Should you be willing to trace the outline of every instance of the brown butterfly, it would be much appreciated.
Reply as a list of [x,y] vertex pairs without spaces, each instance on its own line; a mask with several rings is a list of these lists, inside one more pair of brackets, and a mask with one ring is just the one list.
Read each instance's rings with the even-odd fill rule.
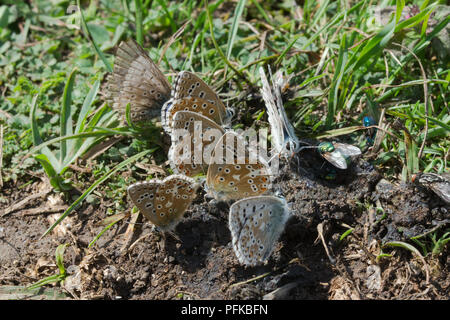
[[171,86],[164,75],[140,45],[132,39],[120,43],[116,53],[113,73],[108,76],[107,88],[107,98],[113,109],[117,110],[124,117],[127,104],[130,103],[130,113],[131,121],[135,124],[147,122],[152,119],[160,116],[162,105],[170,99]]
[[163,180],[153,179],[149,181],[136,183],[128,187],[127,191],[132,201],[140,211],[147,219],[164,232],[173,230],[181,220],[185,211],[196,197],[196,191],[198,187],[194,180],[188,177],[180,175],[171,175]]
[[[237,199],[265,194],[270,191],[272,175],[271,169],[266,161],[261,156],[257,155],[257,151],[250,148],[245,142],[243,138],[233,131],[227,131],[221,138],[215,146],[213,154],[208,169],[206,180],[206,187],[209,194],[218,200],[224,200]],[[239,146],[242,146],[241,151]]]
[[172,130],[173,118],[177,111],[189,111],[196,112],[208,118],[221,126],[226,126],[231,118],[232,112],[228,109],[225,106],[213,89],[208,86],[203,80],[193,73],[186,71],[181,71],[175,79],[171,98],[163,107],[161,111],[161,119],[162,125],[165,131],[170,134]]
[[168,155],[171,167],[175,172],[191,177],[201,174],[206,174],[210,157],[209,156],[213,151],[215,145],[225,132],[223,128],[213,121],[199,113],[188,111],[178,111],[173,118],[171,139],[172,137],[172,143]]

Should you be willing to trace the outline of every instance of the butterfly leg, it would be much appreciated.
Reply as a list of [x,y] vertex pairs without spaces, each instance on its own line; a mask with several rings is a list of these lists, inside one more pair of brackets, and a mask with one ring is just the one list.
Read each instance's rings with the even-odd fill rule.
[[182,242],[178,235],[177,235],[172,231],[167,231],[163,233],[164,237],[164,241],[166,241],[165,234],[166,233],[173,237],[175,239],[180,242]]

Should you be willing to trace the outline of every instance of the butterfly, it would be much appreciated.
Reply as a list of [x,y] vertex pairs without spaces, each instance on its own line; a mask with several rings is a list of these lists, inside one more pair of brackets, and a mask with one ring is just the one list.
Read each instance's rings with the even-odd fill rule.
[[283,231],[290,214],[286,199],[273,196],[256,196],[247,198],[237,201],[231,205],[229,212],[229,227],[232,237],[232,245],[235,253],[240,263],[246,265],[254,266],[267,261],[273,250],[276,242]]
[[295,130],[289,121],[283,106],[281,95],[281,90],[284,80],[282,71],[280,70],[272,77],[273,93],[268,81],[263,68],[261,66],[259,70],[262,83],[261,93],[264,100],[268,115],[268,120],[271,128],[272,146],[274,150],[274,154],[279,154],[287,159],[297,152],[300,144],[299,140],[295,134]]
[[134,204],[146,218],[156,226],[163,231],[172,231],[182,218],[184,213],[196,196],[196,190],[198,186],[193,179],[182,175],[171,175],[163,180],[153,179],[149,181],[141,182],[136,183],[128,187],[127,192]]
[[191,177],[201,174],[206,174],[208,167],[210,155],[213,151],[215,145],[226,131],[220,125],[199,113],[188,111],[177,111],[174,116],[172,122],[171,146],[168,153],[169,162],[173,171]]
[[163,107],[161,111],[161,120],[164,130],[169,134],[171,133],[173,124],[173,118],[177,111],[189,111],[196,112],[208,118],[221,126],[226,126],[231,118],[232,114],[231,110],[226,108],[215,92],[206,83],[193,73],[186,71],[182,71],[177,76],[175,80],[171,98]]
[[272,171],[266,160],[261,155],[261,150],[256,150],[251,146],[247,145],[243,137],[232,131],[227,131],[220,139],[215,146],[208,168],[206,179],[206,188],[209,194],[217,200],[228,200],[260,195],[268,192],[271,188]]
[[333,142],[323,142],[318,145],[318,150],[322,157],[339,169],[347,169],[348,165],[351,161],[351,157],[357,156],[361,154],[361,150],[357,147],[348,144]]
[[440,175],[433,173],[418,173],[412,176],[412,182],[421,185],[430,189],[443,200],[448,203],[450,203],[450,173],[444,173]]
[[124,117],[127,104],[130,103],[130,116],[133,124],[144,123],[156,117],[160,116],[162,106],[170,97],[171,88],[170,84],[164,75],[140,45],[132,39],[120,43],[116,53],[113,73],[108,76],[108,80],[106,88],[107,92],[107,98],[113,109],[117,110]]

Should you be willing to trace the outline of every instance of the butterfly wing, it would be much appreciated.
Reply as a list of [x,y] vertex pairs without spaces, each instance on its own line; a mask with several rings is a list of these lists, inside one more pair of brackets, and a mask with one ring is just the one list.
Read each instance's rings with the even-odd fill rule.
[[129,102],[131,107],[130,114],[132,123],[137,123],[149,120],[160,115],[162,105],[170,98],[171,87],[166,78],[157,66],[139,44],[132,39],[121,43],[117,49],[114,67],[114,72],[108,77],[107,90],[107,99],[111,104],[112,108],[116,110],[123,116],[126,110],[126,106]]
[[190,96],[185,98],[176,99],[172,101],[170,107],[163,111],[161,116],[162,118],[162,125],[165,131],[170,134],[173,123],[173,118],[175,114],[179,111],[189,111],[196,112],[211,120],[215,122],[219,125],[224,125],[224,118],[226,115],[218,108],[217,104],[214,104],[209,101],[205,99]]
[[163,231],[171,231],[181,219],[184,213],[196,196],[196,186],[193,179],[179,175],[172,175],[162,181],[157,179],[134,184],[127,188],[128,193],[133,202],[143,215],[155,225]]
[[261,66],[259,70],[262,84],[261,92],[264,99],[268,115],[268,120],[271,127],[271,134],[272,144],[276,154],[279,154],[286,158],[290,157],[298,148],[299,144],[299,141],[296,135],[293,127],[289,121],[284,108],[281,95],[282,86],[284,85],[284,80],[281,71],[277,72],[272,82],[273,88],[273,93],[268,81],[263,68]]
[[211,161],[209,165],[206,180],[207,191],[216,199],[221,200],[239,199],[245,197],[260,195],[269,191],[271,187],[271,171],[269,165],[257,154],[257,150],[252,150],[246,145],[244,140],[234,132],[228,131],[222,137],[216,144]]
[[272,196],[259,196],[242,199],[236,202],[230,207],[229,216],[229,227],[231,232],[233,249],[240,263],[253,266],[267,261],[271,254],[277,240],[283,231],[286,222],[289,216],[289,210],[285,199]]
[[[273,84],[275,93],[277,108],[282,123],[284,144],[285,144],[285,157],[289,154],[296,152],[299,146],[300,142],[295,133],[294,127],[293,127],[288,118],[283,105],[281,94],[282,87],[285,85],[285,80],[283,76],[283,72],[280,70],[275,73]],[[289,151],[287,150],[287,146],[289,146]]]
[[168,155],[172,169],[177,173],[181,173],[187,176],[192,177],[199,174],[203,174],[207,172],[209,157],[216,143],[225,132],[222,127],[213,121],[205,117],[198,113],[189,111],[178,111],[174,116],[171,136],[172,142]]
[[276,154],[280,154],[283,149],[283,143],[284,141],[282,124],[281,119],[277,110],[275,99],[268,81],[263,68],[261,66],[259,70],[262,84],[261,93],[267,110],[268,118],[271,130],[271,139],[272,147],[275,151]]
[[134,204],[144,216],[154,224],[157,225],[159,220],[156,214],[156,210],[154,205],[155,195],[159,186],[162,181],[154,179],[154,180],[136,183],[128,187],[127,192],[131,199]]
[[181,71],[177,76],[174,82],[174,87],[172,91],[172,97],[174,100],[186,97],[194,97],[204,99],[217,106],[218,109],[224,114],[226,113],[226,109],[223,103],[213,89],[209,87],[206,83],[195,74],[191,72],[185,71]]
[[450,174],[445,173],[441,175],[436,174],[432,173],[418,173],[416,178],[418,183],[430,189],[435,193],[443,200],[448,203],[450,203]]
[[163,230],[172,230],[182,218],[184,213],[196,196],[196,192],[195,181],[188,177],[180,175],[171,175],[165,179],[159,186],[155,195],[154,203],[154,207],[156,210],[155,215],[155,219],[157,219],[157,225]]

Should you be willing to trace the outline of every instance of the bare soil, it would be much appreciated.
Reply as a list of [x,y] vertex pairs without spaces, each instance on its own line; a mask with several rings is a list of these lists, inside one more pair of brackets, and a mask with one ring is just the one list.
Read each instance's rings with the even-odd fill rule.
[[[410,184],[387,182],[366,160],[358,159],[348,170],[338,170],[335,179],[329,180],[323,176],[331,166],[321,159],[315,151],[304,151],[289,164],[284,163],[275,188],[284,194],[291,206],[292,215],[268,263],[257,267],[240,266],[232,248],[227,222],[229,204],[208,202],[202,190],[175,231],[179,239],[153,231],[150,223],[130,224],[130,218],[122,220],[103,234],[92,248],[88,250],[88,245],[104,227],[98,223],[105,219],[107,209],[113,203],[84,204],[65,220],[49,235],[39,238],[63,211],[57,208],[66,207],[71,201],[62,202],[55,193],[45,193],[46,183],[36,182],[19,190],[18,185],[6,184],[1,191],[7,202],[0,204],[0,288],[29,285],[59,271],[55,263],[55,250],[59,244],[69,243],[64,256],[64,263],[70,275],[64,285],[51,285],[67,299],[316,299],[324,300],[343,299],[449,299],[450,278],[448,246],[438,255],[428,254],[423,261],[404,248],[388,247],[381,250],[382,244],[391,241],[406,241],[413,236],[448,227],[450,207],[433,194]],[[45,195],[30,201],[13,212],[5,213],[15,203],[43,191]],[[368,210],[369,205],[383,207],[385,215],[372,209]],[[340,236],[351,227],[352,232],[341,241]],[[377,259],[381,252],[391,255]]]

